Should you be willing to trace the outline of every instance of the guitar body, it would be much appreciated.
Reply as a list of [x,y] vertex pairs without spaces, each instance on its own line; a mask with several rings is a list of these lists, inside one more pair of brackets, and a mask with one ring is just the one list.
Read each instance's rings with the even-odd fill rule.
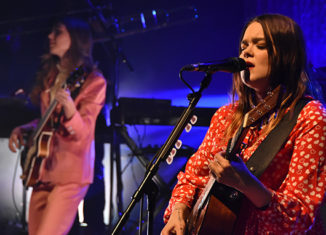
[[[214,180],[212,187],[206,188],[199,199],[197,201],[188,219],[187,235],[202,235],[215,234],[224,235],[236,234],[234,230],[238,221],[237,221],[240,210],[242,198],[242,195],[238,192],[224,185],[218,183]],[[204,195],[209,192],[208,196]]]
[[22,152],[21,157],[21,164],[23,172],[21,178],[23,181],[23,185],[26,187],[32,186],[38,183],[38,181],[41,165],[44,159],[49,156],[50,145],[53,134],[53,131],[51,130],[44,129],[40,134],[38,138],[34,141],[29,141],[30,144],[27,145]]
[[[52,137],[55,129],[50,123],[50,118],[53,117],[55,119],[51,121],[59,120],[63,112],[54,113],[56,107],[58,103],[57,100],[53,100],[50,104],[48,108],[39,122],[37,127],[34,131],[28,140],[27,144],[21,154],[21,165],[23,173],[22,172],[21,178],[25,187],[33,186],[38,183],[40,174],[40,170],[42,165],[43,160],[49,156]],[[68,77],[62,87],[68,88],[71,93],[70,94],[73,99],[78,95],[79,91],[84,83],[87,73],[83,67],[84,66],[80,66]]]
[[[245,233],[244,232],[245,225],[248,211],[251,203],[239,192],[232,188],[217,182],[214,177],[211,177],[205,188],[195,204],[187,221],[187,234],[196,235],[216,234],[220,235],[227,234],[234,234],[236,235]],[[280,90],[280,86],[278,86],[258,105],[247,113],[244,118],[242,126],[228,143],[226,154],[225,158],[230,161],[237,161],[236,154],[240,152],[241,145],[250,126],[252,125],[273,109],[274,109],[278,99]]]
[[[200,229],[197,233],[197,230],[195,234],[201,234],[199,235],[210,234],[232,234],[233,228],[237,219],[237,215],[231,210],[227,207],[217,198],[211,195],[208,200],[209,200],[204,209],[200,214],[199,221],[197,222],[201,223]],[[223,215],[218,217],[215,215]]]

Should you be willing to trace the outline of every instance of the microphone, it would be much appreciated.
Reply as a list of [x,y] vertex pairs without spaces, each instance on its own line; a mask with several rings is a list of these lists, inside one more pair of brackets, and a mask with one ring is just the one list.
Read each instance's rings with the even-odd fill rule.
[[247,67],[246,63],[243,59],[236,57],[233,57],[222,60],[216,61],[217,62],[205,63],[201,63],[186,65],[182,67],[181,72],[184,71],[195,71],[213,73],[219,71],[235,73],[235,72],[239,72],[246,69]]

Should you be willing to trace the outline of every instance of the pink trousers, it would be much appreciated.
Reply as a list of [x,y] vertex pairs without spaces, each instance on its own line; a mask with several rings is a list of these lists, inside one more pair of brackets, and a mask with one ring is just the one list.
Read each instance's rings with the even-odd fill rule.
[[68,233],[75,219],[79,204],[86,194],[89,185],[69,184],[61,185],[41,184],[40,186],[34,187],[30,201],[28,229],[29,231],[29,235],[64,235]]

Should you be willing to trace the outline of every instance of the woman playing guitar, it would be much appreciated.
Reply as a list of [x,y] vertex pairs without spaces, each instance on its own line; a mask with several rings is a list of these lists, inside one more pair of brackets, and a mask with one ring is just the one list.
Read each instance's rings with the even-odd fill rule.
[[[55,23],[49,35],[49,53],[42,57],[41,69],[37,74],[36,83],[31,93],[31,99],[39,103],[42,115],[41,119],[16,128],[12,131],[9,141],[9,148],[14,152],[22,145],[24,145],[23,135],[38,126],[40,130],[33,147],[37,148],[39,152],[44,152],[39,170],[35,171],[36,178],[30,181],[26,174],[22,176],[25,186],[34,186],[29,207],[29,234],[50,235],[67,234],[75,218],[79,202],[83,199],[93,178],[94,154],[94,131],[96,118],[104,104],[105,98],[106,82],[103,76],[95,67],[92,60],[92,40],[90,28],[86,22],[78,19],[65,18]],[[78,67],[86,72],[76,76],[70,75]],[[78,81],[69,89],[64,85],[71,79]],[[48,144],[42,144],[39,139],[47,135]],[[53,111],[49,117],[45,118],[49,112],[54,105]],[[37,125],[45,120],[44,125]],[[85,76],[80,80],[78,76]],[[36,163],[30,166],[35,167]]]
[[[304,41],[301,29],[293,20],[285,16],[276,14],[265,14],[252,19],[245,27],[242,34],[239,49],[240,57],[246,61],[248,67],[246,71],[234,74],[233,83],[233,98],[237,96],[238,100],[229,105],[221,107],[212,118],[210,127],[203,141],[198,150],[188,161],[184,172],[180,172],[168,206],[164,215],[165,226],[162,231],[161,235],[195,233],[186,229],[190,227],[187,222],[190,212],[201,192],[212,178],[219,183],[230,187],[242,193],[247,200],[245,213],[241,213],[237,219],[242,225],[241,230],[234,228],[229,229],[236,234],[310,234],[324,234],[321,224],[319,212],[325,193],[326,177],[326,110],[318,100],[310,100],[301,111],[296,123],[290,134],[263,174],[258,178],[247,168],[245,164],[265,138],[277,125],[287,113],[291,112],[300,99],[306,96],[306,84],[308,80],[305,70],[306,57]],[[231,160],[225,158],[228,140],[233,137],[241,127],[247,113],[262,102],[277,86],[281,87],[275,107],[250,127],[243,140],[240,149]],[[218,217],[209,219],[218,226],[228,226],[228,224],[219,225]]]

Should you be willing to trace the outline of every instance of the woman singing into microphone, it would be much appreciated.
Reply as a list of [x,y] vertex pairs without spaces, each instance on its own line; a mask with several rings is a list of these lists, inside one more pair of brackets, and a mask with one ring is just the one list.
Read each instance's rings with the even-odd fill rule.
[[[245,26],[241,38],[239,50],[239,57],[245,60],[248,68],[245,73],[235,73],[233,79],[233,103],[218,109],[213,117],[208,131],[198,150],[188,161],[184,172],[180,172],[169,203],[164,215],[165,226],[162,231],[161,235],[174,234],[185,234],[188,216],[198,197],[212,176],[221,184],[226,185],[239,191],[248,199],[247,211],[243,217],[239,218],[244,225],[241,234],[324,234],[320,216],[320,208],[324,199],[326,179],[326,110],[319,101],[307,96],[306,85],[308,79],[305,72],[306,58],[304,40],[300,27],[291,19],[285,16],[276,14],[265,14],[254,18]],[[301,98],[310,99],[301,111],[294,127],[284,143],[262,175],[258,178],[249,171],[245,164],[265,138],[278,124],[287,113],[292,111]],[[233,161],[224,158],[228,140],[235,135],[243,122],[246,113],[261,103],[275,88],[280,86],[280,90],[275,108],[260,120],[250,127],[243,141],[242,147]]]

